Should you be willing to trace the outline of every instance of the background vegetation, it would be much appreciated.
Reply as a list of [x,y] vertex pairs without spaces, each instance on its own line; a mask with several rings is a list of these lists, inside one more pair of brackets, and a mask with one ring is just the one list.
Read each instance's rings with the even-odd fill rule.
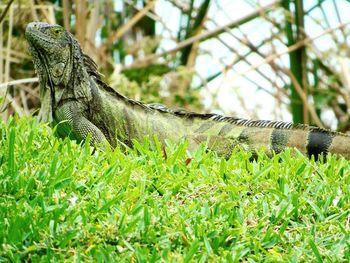
[[[3,97],[7,90],[5,106],[10,103],[2,117],[5,119],[15,111],[22,117],[38,107],[37,84],[31,78],[35,76],[24,38],[25,27],[28,22],[40,20],[63,25],[77,37],[86,53],[95,60],[106,77],[106,81],[126,95],[149,102],[162,102],[170,106],[179,106],[194,110],[220,110],[228,114],[251,118],[290,119],[285,113],[289,111],[294,122],[315,124],[322,127],[332,127],[345,132],[348,128],[350,101],[349,60],[349,23],[347,19],[350,3],[344,0],[326,0],[304,1],[300,0],[266,1],[241,0],[237,1],[195,0],[184,1],[170,0],[147,1],[143,0],[107,1],[88,1],[72,0],[50,1],[9,0],[0,4],[0,83],[7,83],[16,79],[20,84],[0,86]],[[254,99],[254,90],[261,99]],[[260,109],[271,108],[272,112]]]

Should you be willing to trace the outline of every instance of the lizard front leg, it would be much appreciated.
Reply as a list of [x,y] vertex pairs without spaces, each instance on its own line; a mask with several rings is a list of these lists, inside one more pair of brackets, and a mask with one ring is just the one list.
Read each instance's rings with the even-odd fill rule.
[[95,146],[104,144],[108,143],[106,138],[102,131],[94,124],[90,121],[84,116],[84,112],[78,102],[74,101],[70,101],[72,102],[67,102],[60,106],[55,112],[55,118],[58,123],[62,122],[58,127],[59,133],[72,137],[69,133],[73,133],[73,137],[79,141],[85,140],[90,133],[91,139],[91,144]]

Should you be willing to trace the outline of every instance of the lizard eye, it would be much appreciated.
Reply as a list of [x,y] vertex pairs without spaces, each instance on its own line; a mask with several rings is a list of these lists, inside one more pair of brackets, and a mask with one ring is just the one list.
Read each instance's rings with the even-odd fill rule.
[[51,31],[55,36],[61,36],[59,35],[63,32],[61,28],[52,28]]

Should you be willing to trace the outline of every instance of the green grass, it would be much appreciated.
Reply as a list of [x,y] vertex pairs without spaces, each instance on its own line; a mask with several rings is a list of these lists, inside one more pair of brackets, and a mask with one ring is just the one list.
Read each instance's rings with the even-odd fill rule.
[[193,153],[186,152],[186,143],[166,148],[166,160],[162,147],[156,143],[137,144],[125,153],[121,149],[92,152],[88,144],[78,145],[73,141],[54,138],[50,128],[31,118],[14,118],[7,124],[0,122],[0,261],[83,261],[186,262],[190,261],[211,262],[265,262],[288,261],[337,262],[350,260],[350,212],[350,166],[347,160],[328,155],[326,163],[310,161],[300,154],[294,155],[289,151],[273,158],[268,158],[260,152],[256,161],[249,161],[250,153],[237,150],[229,160],[221,159],[202,148]]

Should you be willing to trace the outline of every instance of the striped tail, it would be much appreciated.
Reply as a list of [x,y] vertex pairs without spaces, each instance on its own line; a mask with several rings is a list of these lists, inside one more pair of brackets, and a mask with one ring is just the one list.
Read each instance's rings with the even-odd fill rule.
[[284,151],[287,147],[291,148],[295,148],[310,158],[314,155],[316,161],[322,153],[325,157],[328,153],[332,153],[340,155],[347,159],[350,159],[350,137],[344,134],[331,131],[310,126],[299,125],[291,129],[275,128],[270,128],[248,127],[243,130],[238,139],[242,145],[248,145],[249,150],[256,151],[263,147],[266,149],[268,155],[272,155],[273,152],[278,153]]
[[246,120],[216,115],[210,119],[197,123],[196,128],[190,139],[197,144],[207,142],[208,147],[222,155],[229,156],[235,146],[239,146],[249,151],[255,152],[263,148],[269,156],[283,151],[287,148],[294,148],[311,158],[313,155],[316,161],[321,154],[326,155],[329,153],[340,155],[349,160],[350,160],[350,136],[345,134],[307,125],[289,123],[276,121]]

